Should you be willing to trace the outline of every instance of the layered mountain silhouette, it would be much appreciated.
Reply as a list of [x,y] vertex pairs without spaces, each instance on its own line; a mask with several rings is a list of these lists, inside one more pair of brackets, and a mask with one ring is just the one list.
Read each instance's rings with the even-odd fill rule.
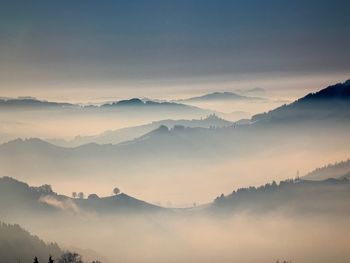
[[[19,139],[0,145],[0,164],[4,174],[27,176],[33,176],[48,179],[56,175],[60,178],[74,174],[78,176],[93,174],[106,175],[100,174],[101,168],[107,174],[117,176],[116,169],[136,167],[141,170],[151,165],[177,162],[188,165],[198,164],[199,162],[220,160],[226,158],[245,157],[271,149],[282,152],[287,151],[286,142],[293,148],[319,151],[320,147],[326,148],[335,146],[346,148],[348,143],[346,137],[350,129],[349,124],[349,108],[348,91],[349,87],[348,82],[328,87],[324,90],[307,96],[293,103],[256,117],[248,124],[226,126],[226,122],[212,115],[209,119],[190,121],[166,121],[143,127],[136,127],[134,131],[136,136],[132,138],[124,136],[123,132],[128,133],[127,131],[112,133],[101,137],[101,143],[109,141],[110,135],[117,140],[127,139],[117,144],[96,144],[92,139],[86,144],[71,148],[56,146],[39,139]],[[223,126],[215,125],[206,127],[211,123],[217,123]],[[332,134],[332,140],[329,140],[329,134]],[[275,123],[283,124],[276,127]],[[188,127],[190,124],[196,127]],[[334,94],[325,96],[324,94]],[[165,170],[167,166],[162,166]]]
[[[336,215],[343,213],[350,214],[350,209],[347,204],[350,199],[350,179],[342,177],[338,179],[332,178],[318,181],[299,179],[301,178],[285,180],[279,183],[273,182],[257,187],[240,188],[227,195],[221,194],[212,203],[192,209],[176,209],[177,213],[207,213],[214,214],[247,212],[252,213],[269,213],[278,211],[286,213],[304,215],[308,213],[312,214],[323,213],[332,213]],[[96,213],[101,216],[105,215],[137,213],[163,213],[172,214],[173,209],[159,207],[134,198],[123,193],[107,197],[99,197],[95,194],[91,194],[86,198],[72,198],[55,193],[49,185],[34,187],[9,177],[2,177],[0,181],[0,216],[20,216],[21,214],[35,218],[44,215],[57,217],[59,213],[71,215],[77,214]]]
[[64,109],[84,111],[102,111],[107,109],[112,110],[119,110],[131,109],[135,110],[146,109],[170,110],[185,111],[197,111],[202,113],[203,115],[212,113],[211,111],[205,110],[200,108],[179,103],[171,102],[160,102],[148,100],[145,101],[138,98],[134,98],[126,100],[122,100],[104,104],[100,105],[95,105],[91,104],[87,105],[82,105],[70,103],[62,102],[54,102],[50,101],[42,100],[32,97],[20,97],[18,98],[0,98],[0,108],[4,109],[15,110],[36,109],[34,110],[47,109],[58,109],[56,110]]
[[197,127],[201,128],[220,127],[229,127],[235,124],[234,122],[228,121],[221,118],[214,114],[210,114],[205,118],[200,119],[184,120],[186,119],[176,120],[169,119],[165,120],[157,121],[147,124],[138,126],[119,129],[117,130],[107,131],[103,133],[92,136],[76,136],[73,140],[69,141],[54,139],[48,141],[61,146],[72,147],[90,143],[107,144],[115,144],[135,139],[145,134],[157,129],[161,126],[165,126],[171,129],[175,127],[179,128],[180,126],[193,128]]

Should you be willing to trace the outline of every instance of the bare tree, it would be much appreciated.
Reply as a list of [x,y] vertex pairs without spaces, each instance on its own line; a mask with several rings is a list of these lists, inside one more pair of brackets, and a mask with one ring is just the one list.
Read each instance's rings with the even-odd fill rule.
[[79,200],[80,199],[84,199],[84,193],[83,192],[79,192],[78,195]]
[[85,263],[82,261],[82,257],[78,254],[74,252],[66,252],[58,259],[58,263]]
[[77,197],[77,193],[76,192],[72,192],[72,197],[75,199]]

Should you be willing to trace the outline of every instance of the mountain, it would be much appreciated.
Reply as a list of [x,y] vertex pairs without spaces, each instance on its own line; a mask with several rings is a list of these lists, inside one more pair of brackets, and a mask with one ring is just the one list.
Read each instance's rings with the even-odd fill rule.
[[288,105],[284,105],[266,113],[258,114],[252,117],[252,122],[259,123],[282,123],[291,122],[314,121],[328,121],[336,122],[350,119],[350,80],[330,86],[315,93],[311,93]]
[[0,262],[7,263],[29,262],[33,262],[34,257],[38,258],[39,262],[47,262],[50,255],[54,258],[58,258],[63,252],[60,248],[56,243],[50,243],[48,244],[38,238],[38,237],[31,234],[18,225],[7,224],[0,222]]
[[130,212],[141,213],[162,211],[163,208],[142,201],[123,193],[107,197],[99,197],[95,194],[91,194],[88,198],[71,198],[64,195],[60,195],[53,191],[50,185],[44,185],[37,187],[32,187],[27,184],[9,177],[2,177],[0,180],[0,217],[18,216],[25,215],[37,216],[41,214],[52,215],[52,213],[70,212],[79,213],[93,212],[102,215],[125,212]]
[[8,108],[12,110],[17,109],[28,109],[32,108],[36,109],[45,108],[79,108],[79,106],[74,104],[69,103],[53,102],[41,100],[37,99],[33,97],[20,97],[18,98],[1,98],[0,101],[0,108],[4,108],[2,109]]
[[239,189],[226,196],[222,195],[216,198],[214,202],[206,210],[212,214],[246,212],[253,213],[271,213],[280,211],[293,215],[303,215],[315,213],[322,213],[330,215],[350,214],[350,207],[347,205],[350,199],[350,180],[344,178],[342,179],[329,179],[321,181],[314,181],[295,179],[297,180],[288,180],[282,181],[278,184],[274,182],[256,188],[252,187]]
[[334,164],[329,164],[323,167],[315,169],[315,170],[303,176],[304,179],[311,180],[323,180],[331,178],[342,178],[346,177],[350,179],[350,159],[347,159],[349,160],[339,162]]
[[78,207],[84,211],[97,213],[101,215],[111,214],[125,212],[134,212],[138,213],[145,212],[159,212],[167,210],[160,207],[143,201],[130,196],[124,193],[120,193],[120,194],[112,196],[106,197],[99,197],[95,195],[90,195],[90,197],[86,199],[68,199],[73,201]]
[[126,100],[122,100],[115,102],[101,105],[100,107],[103,108],[107,108],[105,107],[112,108],[122,108],[126,107],[135,108],[168,108],[180,110],[196,109],[199,110],[199,108],[192,106],[182,104],[173,102],[162,102],[150,101],[148,100],[144,101],[138,98],[131,98],[133,99]]
[[116,130],[103,132],[103,133],[92,136],[77,136],[72,141],[67,141],[52,139],[47,141],[57,145],[68,147],[73,147],[81,145],[90,143],[107,144],[117,144],[125,141],[129,141],[136,138],[141,136],[154,130],[161,126],[166,126],[171,129],[177,126],[190,127],[194,128],[195,127],[207,128],[214,127],[229,127],[235,124],[234,123],[223,119],[214,114],[212,114],[203,119],[181,120],[173,120],[169,119],[165,120],[157,121],[147,124],[133,127],[124,128]]
[[251,95],[256,96],[264,96],[266,94],[266,90],[262,88],[256,87],[255,88],[243,89],[236,89],[235,91],[240,94],[248,95],[253,96]]
[[202,96],[188,98],[186,99],[179,100],[177,101],[184,102],[205,102],[209,101],[226,100],[242,101],[247,100],[264,100],[261,98],[255,97],[251,97],[239,95],[235,93],[231,92],[215,92],[207,94],[206,94]]
[[[17,140],[0,145],[0,160],[1,174],[46,181],[50,180],[56,183],[73,178],[77,181],[98,176],[103,183],[114,180],[122,180],[129,183],[131,177],[136,179],[145,184],[160,183],[157,179],[163,176],[169,176],[174,181],[172,185],[177,184],[176,179],[187,176],[192,179],[193,169],[209,176],[207,168],[211,163],[218,166],[229,161],[241,165],[238,161],[241,157],[243,162],[256,157],[265,161],[272,165],[272,157],[283,158],[286,163],[287,158],[297,151],[310,156],[319,156],[329,154],[329,149],[335,149],[339,152],[347,152],[350,142],[347,138],[350,131],[349,120],[344,117],[350,110],[336,110],[337,115],[324,115],[318,112],[319,104],[311,103],[306,108],[298,106],[299,101],[284,107],[290,109],[298,108],[298,118],[286,115],[277,122],[284,125],[275,125],[276,119],[265,121],[265,117],[256,121],[252,124],[246,121],[240,125],[233,125],[221,127],[188,127],[172,123],[173,127],[169,127],[162,124],[156,128],[148,127],[143,130],[142,135],[136,134],[140,130],[136,129],[135,136],[131,139],[124,137],[125,141],[115,144],[102,144],[90,143],[69,148],[56,146],[38,139]],[[317,123],[310,121],[310,110],[317,118]],[[328,111],[334,111],[334,104],[326,102]],[[265,151],[271,155],[270,161],[266,159]],[[119,134],[114,138],[122,140],[123,136]],[[197,120],[193,124],[204,123]],[[194,185],[194,180],[187,180]],[[308,168],[307,163],[302,163]]]
[[144,110],[148,110],[152,111],[154,110],[175,111],[184,112],[199,113],[203,115],[211,113],[213,111],[206,110],[193,106],[185,105],[180,103],[170,102],[159,102],[148,100],[142,100],[138,98],[134,98],[127,100],[122,100],[103,104],[98,106],[93,104],[83,105],[61,102],[56,102],[41,100],[31,97],[21,97],[17,98],[0,98],[0,108],[4,109],[13,110],[25,110],[29,109],[42,110],[50,109],[55,110],[61,110],[63,109],[78,113],[88,113],[110,111],[116,111],[120,110],[122,111],[129,110],[137,111]]

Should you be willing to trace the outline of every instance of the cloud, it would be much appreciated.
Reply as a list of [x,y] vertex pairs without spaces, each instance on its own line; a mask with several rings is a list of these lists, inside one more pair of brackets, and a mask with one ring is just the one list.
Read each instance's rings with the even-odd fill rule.
[[78,207],[71,199],[59,200],[56,197],[52,196],[42,196],[41,198],[40,196],[39,202],[46,204],[59,209],[62,210],[75,213],[80,213],[80,209]]

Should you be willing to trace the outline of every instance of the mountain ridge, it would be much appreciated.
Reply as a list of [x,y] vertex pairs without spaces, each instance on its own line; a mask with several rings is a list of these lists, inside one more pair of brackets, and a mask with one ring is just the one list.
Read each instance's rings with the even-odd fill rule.
[[200,96],[192,97],[185,99],[181,99],[176,101],[183,102],[197,102],[204,101],[223,100],[265,100],[265,99],[257,97],[252,97],[236,94],[238,93],[230,92],[214,92],[206,94]]

